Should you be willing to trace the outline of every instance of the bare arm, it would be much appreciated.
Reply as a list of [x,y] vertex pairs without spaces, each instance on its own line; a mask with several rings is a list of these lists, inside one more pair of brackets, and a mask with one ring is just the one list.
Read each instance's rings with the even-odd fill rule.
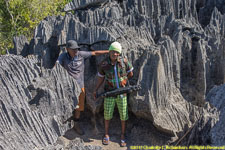
[[104,81],[105,77],[98,77],[97,82],[96,88],[95,89],[93,93],[94,97],[94,100],[96,100],[96,92],[97,92],[99,87],[101,86]]
[[96,56],[104,54],[108,54],[110,52],[107,50],[96,50],[98,51],[93,51],[91,52],[93,56]]
[[128,76],[128,80],[129,79],[133,76],[133,72],[131,72],[133,71],[129,72],[127,76]]

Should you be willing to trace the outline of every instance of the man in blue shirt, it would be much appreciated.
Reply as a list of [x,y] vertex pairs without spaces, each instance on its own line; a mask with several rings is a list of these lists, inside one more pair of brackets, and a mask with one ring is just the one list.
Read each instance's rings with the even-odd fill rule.
[[104,54],[106,54],[110,51],[106,50],[92,51],[80,51],[80,47],[78,46],[77,42],[73,40],[69,40],[66,44],[66,48],[67,52],[60,55],[57,61],[59,63],[63,66],[72,77],[76,80],[82,91],[79,97],[79,101],[78,105],[75,109],[74,118],[73,120],[75,121],[74,128],[77,132],[78,134],[83,135],[84,133],[80,127],[77,121],[79,121],[81,111],[84,111],[85,91],[84,86],[84,60],[89,57],[92,56]]

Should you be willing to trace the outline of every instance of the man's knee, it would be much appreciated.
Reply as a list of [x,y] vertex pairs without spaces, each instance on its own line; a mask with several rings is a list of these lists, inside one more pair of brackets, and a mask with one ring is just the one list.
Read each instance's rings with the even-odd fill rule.
[[107,120],[111,120],[113,116],[113,113],[110,111],[104,110],[104,119]]
[[128,120],[129,116],[128,118],[128,114],[122,114],[121,116],[120,114],[120,119],[121,121],[125,121]]

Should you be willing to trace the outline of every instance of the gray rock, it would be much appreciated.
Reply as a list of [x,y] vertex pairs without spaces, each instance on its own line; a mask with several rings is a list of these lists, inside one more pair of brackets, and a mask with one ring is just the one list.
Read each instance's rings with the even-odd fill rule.
[[[225,142],[225,133],[224,126],[225,118],[224,120],[225,110],[225,106],[224,101],[225,97],[224,93],[225,89],[225,85],[220,85],[222,86],[216,86],[211,90],[210,91],[207,96],[207,101],[213,106],[216,111],[218,111],[218,117],[217,121],[211,129],[209,130],[208,131],[210,139],[212,145],[221,146],[223,146]],[[204,129],[203,132],[205,131]]]
[[78,138],[77,137],[74,141],[70,142],[70,144],[66,147],[70,150],[102,150],[102,147],[98,146],[87,145],[85,146],[83,142],[83,141]]
[[86,9],[92,7],[102,5],[109,1],[110,0],[73,0],[73,1],[67,4],[64,9],[65,12],[69,11],[74,10]]
[[78,84],[67,73],[58,63],[55,68],[51,70],[45,70],[44,75],[40,76],[41,72],[40,67],[36,65],[38,59],[27,59],[20,56],[15,56],[9,55],[7,56],[1,56],[0,63],[0,86],[1,95],[0,93],[0,108],[1,106],[0,117],[1,124],[0,131],[0,145],[5,149],[21,149],[26,150],[45,147],[54,144],[58,136],[63,135],[65,131],[69,129],[68,124],[63,125],[62,122],[71,115],[71,113],[77,103],[77,96],[79,95],[80,91]]
[[[184,133],[185,129],[193,126],[197,121],[202,122],[199,126],[202,128],[206,127],[211,133],[210,129],[214,127],[216,121],[213,117],[217,118],[217,111],[212,111],[210,107],[205,107],[205,97],[213,86],[223,84],[225,73],[224,69],[225,33],[225,23],[224,6],[225,0],[209,0],[205,1],[195,0],[145,0],[115,1],[92,0],[86,1],[74,0],[65,7],[65,11],[75,10],[74,14],[68,13],[64,16],[57,16],[48,17],[39,24],[36,29],[33,41],[31,45],[33,54],[37,56],[44,68],[52,68],[67,40],[73,39],[78,41],[82,50],[88,51],[91,47],[95,49],[107,49],[112,41],[117,41],[121,42],[123,49],[123,55],[127,57],[132,63],[134,67],[134,76],[129,83],[134,84],[141,84],[142,90],[129,95],[129,110],[139,117],[151,120],[157,129],[166,133],[176,136]],[[93,101],[92,93],[95,85],[97,69],[96,65],[107,56],[100,56],[91,58],[85,62],[85,73],[86,97],[88,109],[94,114],[99,113],[102,104],[102,100],[95,104]],[[41,88],[39,98],[54,95],[54,94],[43,95],[46,90]]]
[[24,56],[24,57],[28,55],[29,55],[29,43],[26,37],[22,35],[23,36],[16,37],[15,36],[13,40],[14,46],[14,47],[10,52],[11,54],[20,55]]

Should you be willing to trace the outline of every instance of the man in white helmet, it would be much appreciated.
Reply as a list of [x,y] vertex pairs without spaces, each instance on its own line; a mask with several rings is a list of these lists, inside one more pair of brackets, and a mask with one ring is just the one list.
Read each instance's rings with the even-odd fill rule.
[[[100,63],[98,75],[98,79],[96,88],[94,92],[94,96],[96,97],[96,93],[99,88],[105,79],[105,84],[104,88],[106,92],[114,90],[118,88],[125,87],[127,83],[128,78],[132,77],[133,75],[133,66],[128,61],[126,58],[122,58],[120,57],[122,50],[121,44],[118,42],[114,42],[110,45],[109,50],[109,57],[104,60]],[[106,97],[104,100],[104,108],[105,130],[105,134],[103,139],[102,142],[104,145],[108,145],[110,140],[109,137],[109,132],[108,134],[110,120],[112,120],[114,108],[116,103],[119,111],[121,122],[121,139],[120,146],[122,147],[126,146],[125,135],[125,123],[128,118],[127,94],[123,94],[112,97]]]

